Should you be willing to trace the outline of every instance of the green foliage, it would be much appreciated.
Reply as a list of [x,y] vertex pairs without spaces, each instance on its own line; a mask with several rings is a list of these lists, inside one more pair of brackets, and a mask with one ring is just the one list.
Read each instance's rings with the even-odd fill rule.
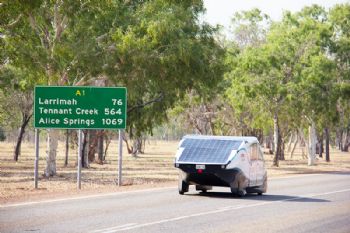
[[166,110],[173,107],[176,101],[184,97],[185,92],[194,88],[204,97],[209,95],[214,87],[220,82],[224,70],[222,65],[223,49],[218,46],[212,37],[216,30],[207,24],[199,24],[199,17],[204,10],[202,1],[168,1],[164,0],[146,1],[72,1],[5,1],[0,8],[0,31],[2,35],[0,41],[1,51],[0,58],[3,65],[0,70],[0,86],[23,90],[32,90],[34,85],[40,84],[49,85],[94,85],[96,79],[102,77],[107,80],[107,85],[128,87],[128,129],[131,135],[140,135],[144,132],[150,132],[155,125],[159,125],[167,119]]
[[201,25],[197,23],[200,6],[158,0],[160,1],[150,1],[133,8],[126,28],[116,28],[111,36],[114,43],[114,48],[110,53],[108,64],[105,70],[115,85],[122,85],[128,87],[128,107],[140,106],[150,101],[155,100],[154,104],[139,108],[131,112],[128,118],[128,128],[138,130],[133,134],[138,134],[144,131],[151,132],[154,125],[162,123],[166,118],[167,109],[171,108],[178,100],[183,98],[185,93],[192,89],[197,90],[200,95],[204,97],[213,91],[221,79],[223,71],[222,59],[223,51],[216,43],[213,38],[214,29],[207,25]]
[[334,32],[332,38],[332,43],[330,49],[335,60],[337,67],[337,82],[340,83],[340,89],[341,93],[345,98],[349,99],[349,93],[348,88],[350,81],[350,25],[349,21],[350,15],[350,4],[348,3],[346,4],[336,5],[330,12],[330,21]]
[[258,46],[254,45],[248,46],[235,56],[229,55],[228,61],[233,66],[225,78],[231,80],[231,84],[226,93],[234,109],[239,111],[239,115],[245,119],[248,125],[260,128],[266,127],[269,120],[277,113],[285,129],[299,127],[304,122],[308,125],[308,120],[321,121],[323,126],[336,117],[336,111],[337,90],[335,83],[335,63],[327,53],[331,44],[331,38],[333,34],[332,27],[327,18],[327,14],[323,8],[316,5],[304,8],[301,12],[294,14],[287,12],[281,22],[273,22],[267,34],[266,41]]

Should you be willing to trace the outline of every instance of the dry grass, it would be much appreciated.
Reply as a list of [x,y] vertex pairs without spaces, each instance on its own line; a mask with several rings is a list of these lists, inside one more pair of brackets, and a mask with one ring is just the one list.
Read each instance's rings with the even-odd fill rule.
[[[116,187],[116,180],[118,172],[118,164],[117,162],[118,154],[117,142],[112,142],[107,159],[106,164],[102,165],[92,163],[90,169],[83,169],[82,174],[82,189],[77,191],[76,176],[77,171],[76,164],[77,150],[70,150],[69,165],[64,168],[64,147],[63,143],[59,144],[57,160],[57,176],[50,178],[45,178],[41,174],[39,179],[39,189],[34,189],[34,144],[23,144],[22,153],[18,162],[13,162],[12,155],[14,145],[9,143],[0,143],[0,204],[11,202],[39,200],[48,198],[97,193],[106,192],[116,192],[154,187],[172,186],[176,185],[178,172],[173,165],[174,156],[178,142],[151,141],[146,144],[146,153],[134,158],[126,153],[126,149],[124,147],[123,166],[123,181],[124,185],[121,187]],[[272,155],[265,155],[269,177],[283,176],[286,175],[325,172],[350,172],[350,153],[344,153],[334,150],[331,151],[331,162],[327,163],[323,159],[319,159],[316,166],[311,167],[307,166],[307,160],[301,158],[300,151],[297,149],[295,156],[291,160],[287,155],[285,161],[280,161],[280,167],[272,167]],[[39,173],[43,174],[45,166],[45,146],[43,142],[40,148]]]

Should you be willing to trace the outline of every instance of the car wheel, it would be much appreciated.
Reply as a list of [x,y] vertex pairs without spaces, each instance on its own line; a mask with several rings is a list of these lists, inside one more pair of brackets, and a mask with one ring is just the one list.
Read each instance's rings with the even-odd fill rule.
[[258,192],[258,195],[262,195],[262,193],[266,193],[267,189],[267,177],[265,177],[264,182],[262,186],[261,191]]
[[244,197],[246,194],[246,190],[244,189],[240,190],[238,190],[237,195],[240,197]]
[[179,180],[179,185],[178,190],[180,195],[182,195],[186,192],[188,192],[189,188],[189,184],[186,182],[182,180]]

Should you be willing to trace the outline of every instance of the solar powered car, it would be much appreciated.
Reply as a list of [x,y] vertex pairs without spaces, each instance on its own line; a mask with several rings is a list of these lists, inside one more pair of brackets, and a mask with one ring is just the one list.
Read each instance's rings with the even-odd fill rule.
[[178,190],[181,195],[189,191],[189,185],[196,185],[196,190],[204,192],[212,189],[212,186],[217,186],[230,187],[232,193],[242,197],[247,193],[256,193],[260,195],[266,192],[267,188],[267,174],[261,149],[257,137],[251,137],[215,136],[191,135],[187,135],[180,141],[175,160],[175,167],[180,169]]

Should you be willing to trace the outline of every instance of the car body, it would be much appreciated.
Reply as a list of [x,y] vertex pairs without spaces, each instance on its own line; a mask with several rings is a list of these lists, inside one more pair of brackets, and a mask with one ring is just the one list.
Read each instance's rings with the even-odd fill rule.
[[186,135],[181,139],[175,158],[175,167],[180,169],[179,180],[179,193],[183,194],[188,191],[190,185],[196,185],[196,189],[205,192],[215,186],[231,187],[231,192],[239,196],[243,196],[247,193],[257,193],[260,195],[266,192],[267,188],[267,174],[262,151],[260,147],[258,139],[255,137],[216,136],[195,135]]

